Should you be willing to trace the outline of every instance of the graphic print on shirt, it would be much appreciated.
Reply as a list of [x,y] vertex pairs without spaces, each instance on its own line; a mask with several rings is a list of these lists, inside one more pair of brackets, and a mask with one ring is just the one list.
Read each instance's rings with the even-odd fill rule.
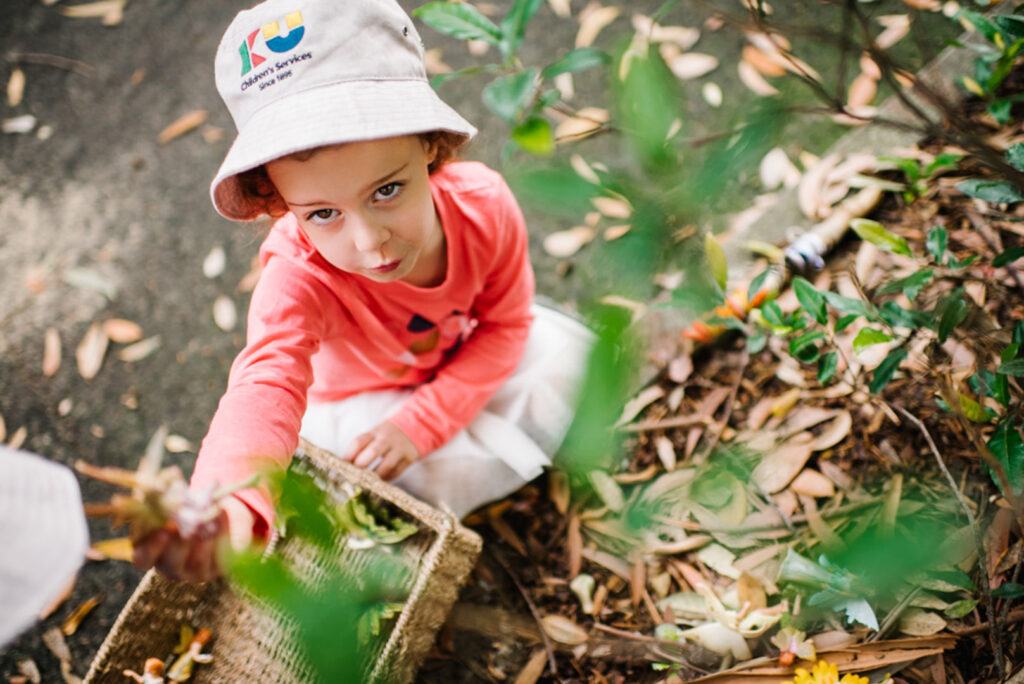
[[417,361],[417,357],[434,351],[440,347],[450,354],[455,352],[470,335],[478,322],[463,311],[453,310],[437,324],[419,314],[414,314],[405,327],[407,331],[417,336],[410,344],[405,352],[397,360],[404,365],[388,372],[388,375],[397,378],[403,376]]

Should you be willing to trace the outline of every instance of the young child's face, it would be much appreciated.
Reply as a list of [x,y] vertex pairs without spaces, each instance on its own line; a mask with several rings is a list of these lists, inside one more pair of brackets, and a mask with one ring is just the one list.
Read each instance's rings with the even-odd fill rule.
[[416,285],[434,285],[444,274],[444,236],[433,204],[428,181],[428,166],[435,154],[418,136],[409,135],[326,147],[317,151],[309,158],[285,157],[265,164],[269,178],[320,254],[335,267],[381,283],[403,280]]

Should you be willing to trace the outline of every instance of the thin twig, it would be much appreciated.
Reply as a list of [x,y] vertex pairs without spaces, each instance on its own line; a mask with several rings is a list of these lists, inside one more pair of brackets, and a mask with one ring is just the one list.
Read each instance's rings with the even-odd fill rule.
[[[922,421],[901,406],[890,404],[890,406],[916,425],[924,436],[932,453],[968,520],[981,562],[987,557],[983,538],[976,519],[945,463],[929,431]],[[978,574],[980,579],[989,621],[989,629],[993,647],[993,652],[1000,678],[1004,679],[1006,675],[1002,652],[1001,633],[990,585],[987,570],[983,567]]]
[[654,649],[656,648],[659,656],[678,664],[682,664],[695,671],[707,675],[709,671],[698,667],[685,658],[667,652],[657,647],[678,648],[685,648],[689,645],[684,641],[677,642],[658,638],[612,627],[595,621],[594,628],[600,631],[629,640],[636,641],[648,644]]
[[921,587],[915,587],[909,591],[889,613],[884,620],[877,631],[865,641],[871,642],[879,640],[892,626],[910,603],[921,591]]
[[[972,626],[960,629],[951,626],[950,629],[956,636],[971,636],[982,633],[989,630],[989,622],[983,622]],[[1012,624],[1024,621],[1024,608],[1010,612],[1006,619],[1000,622],[1006,624]]]
[[746,370],[749,360],[749,350],[744,343],[742,354],[742,360],[737,370],[737,374],[729,395],[726,400],[725,405],[725,411],[724,415],[717,425],[717,429],[713,431],[713,435],[709,444],[702,450],[705,454],[710,455],[719,441],[723,432],[727,428],[733,409],[733,405],[735,401],[742,378]]
[[[985,228],[985,226],[972,211],[964,212],[975,230],[983,239],[991,250],[998,256],[999,252],[999,247]],[[1019,289],[1024,291],[1024,282],[1020,274],[1012,264],[1008,263],[1003,266],[1015,281]]]
[[28,63],[54,67],[72,71],[86,77],[92,77],[95,73],[96,69],[91,65],[81,61],[60,56],[42,53],[11,52],[8,56],[8,60],[15,63]]
[[492,549],[490,553],[502,567],[511,579],[524,599],[531,613],[537,624],[548,658],[549,670],[552,675],[557,675],[557,668],[555,660],[554,649],[550,639],[544,627],[541,616],[536,606],[528,594],[524,586],[511,568],[504,560],[497,551]]

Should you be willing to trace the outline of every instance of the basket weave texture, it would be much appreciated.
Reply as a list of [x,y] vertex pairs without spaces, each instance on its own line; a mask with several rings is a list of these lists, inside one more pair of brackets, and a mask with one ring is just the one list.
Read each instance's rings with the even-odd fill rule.
[[[213,662],[197,666],[190,681],[199,684],[254,682],[273,684],[316,682],[310,668],[292,643],[293,626],[282,616],[257,600],[238,594],[222,579],[202,584],[175,583],[152,570],[145,575],[102,644],[83,683],[88,684],[125,684],[124,669],[140,671],[146,658],[167,656],[178,643],[182,624],[209,628],[214,636],[206,650],[213,654]],[[394,558],[410,570],[403,579],[409,597],[391,627],[370,645],[365,672],[353,673],[352,681],[397,684],[412,682],[481,550],[480,537],[447,514],[324,450],[302,441],[296,454],[296,465],[314,476],[327,493],[342,503],[353,485],[419,527],[420,531],[394,547]],[[275,549],[313,586],[331,562],[341,564],[343,574],[355,577],[372,559],[372,554],[350,548],[345,534],[334,540],[334,559],[324,558],[311,544],[299,538],[283,538]]]

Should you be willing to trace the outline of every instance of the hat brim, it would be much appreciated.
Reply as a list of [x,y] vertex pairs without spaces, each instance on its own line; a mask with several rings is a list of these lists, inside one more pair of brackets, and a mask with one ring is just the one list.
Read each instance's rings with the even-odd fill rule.
[[442,130],[471,139],[477,130],[437,96],[427,81],[417,79],[353,81],[330,84],[295,93],[270,103],[258,111],[244,123],[211,185],[211,197],[218,212],[231,220],[251,220],[263,213],[242,190],[236,175],[283,156],[321,146]]

